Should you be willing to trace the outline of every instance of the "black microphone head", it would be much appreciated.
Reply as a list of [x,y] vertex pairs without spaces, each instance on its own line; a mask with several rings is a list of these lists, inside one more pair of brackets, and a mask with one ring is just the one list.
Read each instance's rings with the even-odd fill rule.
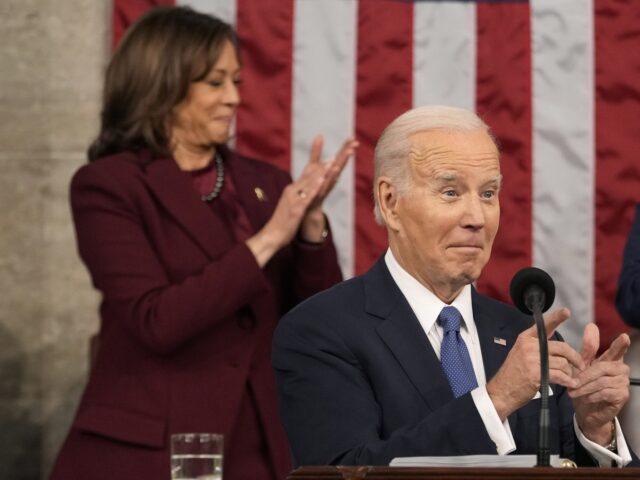
[[555,296],[555,286],[551,277],[544,271],[535,267],[527,267],[516,273],[513,278],[510,285],[510,296],[515,306],[524,313],[528,314],[532,313],[526,304],[525,299],[527,291],[532,287],[538,286],[545,294],[545,302],[542,310],[543,312],[549,309],[553,303]]

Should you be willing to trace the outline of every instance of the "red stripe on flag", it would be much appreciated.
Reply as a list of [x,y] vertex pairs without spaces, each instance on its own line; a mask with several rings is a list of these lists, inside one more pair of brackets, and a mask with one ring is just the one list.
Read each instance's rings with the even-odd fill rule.
[[479,289],[488,295],[507,301],[510,280],[517,270],[532,263],[532,182],[531,131],[532,127],[531,84],[531,50],[530,9],[528,3],[505,4],[492,4],[478,3],[477,8],[477,112],[490,127],[498,140],[501,152],[501,169],[504,181],[500,196],[501,204],[501,226],[495,241],[491,259],[478,282]]
[[240,90],[242,101],[238,110],[236,127],[238,134],[235,147],[244,154],[264,159],[290,172],[291,160],[291,113],[294,0],[237,0],[237,32],[241,47],[241,56],[243,67],[242,84]]
[[616,2],[597,0],[595,4],[595,51],[596,65],[595,72],[596,164],[595,263],[595,319],[601,329],[601,341],[604,347],[619,333],[626,330],[614,307],[623,250],[632,219],[634,204],[640,200],[640,162],[637,155],[640,150],[640,124],[638,120],[638,99],[640,95],[640,51],[638,47],[637,29],[640,24],[640,2]]
[[127,27],[133,23],[145,12],[150,8],[161,5],[172,5],[176,2],[172,0],[113,0],[112,21],[112,50],[114,50]]
[[356,251],[355,274],[363,273],[378,259],[387,246],[386,231],[373,220],[373,152],[377,140],[385,126],[397,116],[412,107],[413,7],[409,2],[382,1],[359,1],[358,14],[358,38],[356,98],[356,137],[360,141],[355,168],[355,223],[355,247]]

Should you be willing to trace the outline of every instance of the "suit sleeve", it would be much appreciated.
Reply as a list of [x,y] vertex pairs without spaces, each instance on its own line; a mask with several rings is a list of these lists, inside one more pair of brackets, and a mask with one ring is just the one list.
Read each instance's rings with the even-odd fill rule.
[[268,288],[267,282],[249,249],[243,244],[236,245],[219,258],[209,263],[200,271],[176,283],[172,283],[161,261],[156,254],[142,218],[142,213],[133,199],[133,194],[105,169],[99,170],[85,167],[75,175],[71,185],[71,201],[79,251],[91,274],[94,284],[104,297],[103,308],[110,309],[110,318],[118,318],[129,332],[146,348],[157,353],[169,353],[217,323],[229,318],[243,305]]
[[297,303],[314,294],[334,285],[342,280],[342,274],[337,259],[337,255],[330,227],[328,237],[320,244],[310,244],[297,239],[293,242],[295,268],[293,284]]
[[636,208],[635,218],[624,250],[622,268],[619,280],[619,286],[616,299],[616,305],[619,312],[626,323],[632,326],[640,328],[640,204]]
[[384,414],[371,383],[367,361],[353,351],[325,319],[339,313],[320,307],[314,311],[310,308],[295,309],[283,319],[276,330],[273,347],[273,360],[279,392],[280,412],[291,446],[295,465],[343,464],[348,465],[388,465],[393,458],[401,456],[484,454],[496,454],[496,448],[486,431],[470,394],[464,395],[421,417],[416,421],[389,432],[383,432]]
[[[595,467],[599,465],[580,442],[577,437],[574,427],[574,411],[572,402],[568,395],[566,388],[558,385],[554,385],[554,395],[552,398],[557,404],[558,418],[551,424],[551,428],[558,428],[559,454],[561,458],[567,458],[573,460],[578,466],[585,467]],[[563,341],[562,338],[557,332],[553,339]],[[535,427],[537,428],[539,424],[539,419],[536,415],[535,420]],[[538,440],[536,435],[534,440],[537,447]]]

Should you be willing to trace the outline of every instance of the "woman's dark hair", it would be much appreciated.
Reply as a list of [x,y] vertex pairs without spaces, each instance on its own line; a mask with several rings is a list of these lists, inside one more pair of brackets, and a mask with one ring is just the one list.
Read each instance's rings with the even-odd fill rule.
[[237,39],[231,26],[221,20],[209,15],[197,12],[187,7],[158,7],[149,11],[130,27],[122,39],[107,68],[104,89],[100,133],[89,149],[89,161],[124,150],[149,149],[155,156],[169,153],[169,128],[174,107],[186,97],[190,83],[204,79],[216,63],[226,41],[230,41],[238,52]]

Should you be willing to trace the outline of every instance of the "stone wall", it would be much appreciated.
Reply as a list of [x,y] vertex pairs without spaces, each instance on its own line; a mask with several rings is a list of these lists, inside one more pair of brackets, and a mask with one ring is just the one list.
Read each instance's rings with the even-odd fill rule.
[[110,2],[106,0],[1,0],[0,6],[0,169],[0,308],[0,462],[3,479],[45,479],[67,430],[86,377],[88,338],[97,328],[97,298],[84,267],[78,259],[68,203],[68,186],[71,174],[85,161],[85,149],[97,130],[103,69],[107,59],[110,37]]

